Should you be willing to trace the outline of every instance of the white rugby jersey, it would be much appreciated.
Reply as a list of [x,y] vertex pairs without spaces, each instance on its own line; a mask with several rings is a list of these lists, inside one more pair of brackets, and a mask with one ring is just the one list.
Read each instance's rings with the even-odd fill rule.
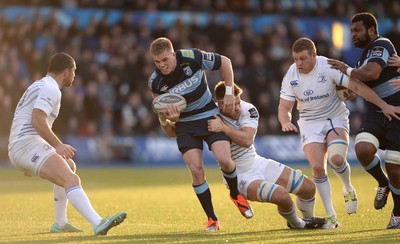
[[[244,127],[251,127],[257,129],[258,127],[259,114],[256,108],[251,104],[242,100],[240,103],[241,108],[239,120],[233,120],[225,116],[221,115],[222,118],[225,124],[234,129],[239,130]],[[231,142],[231,150],[232,158],[236,165],[238,172],[242,172],[250,169],[255,160],[256,154],[254,143],[248,148],[240,146],[233,142]]]
[[281,88],[280,97],[286,100],[293,101],[297,100],[297,109],[299,110],[300,120],[309,121],[320,121],[339,116],[348,116],[349,112],[344,102],[339,99],[336,92],[336,85],[348,87],[350,78],[338,70],[331,68],[327,62],[327,58],[323,56],[316,56],[316,64],[312,71],[307,74],[301,74],[296,67],[295,63],[292,64],[283,79]]
[[43,111],[47,114],[47,122],[51,128],[59,113],[61,97],[61,92],[57,82],[51,76],[47,75],[41,79],[31,84],[20,99],[15,111],[9,138],[9,144],[11,147],[13,143],[26,136],[38,135],[31,122],[33,109],[37,108]]

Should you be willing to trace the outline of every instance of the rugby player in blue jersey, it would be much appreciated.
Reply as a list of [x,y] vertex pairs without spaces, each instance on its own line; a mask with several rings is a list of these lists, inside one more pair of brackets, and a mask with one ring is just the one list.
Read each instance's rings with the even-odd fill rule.
[[[366,102],[368,110],[359,129],[356,139],[356,144],[355,149],[357,157],[364,169],[377,180],[378,184],[377,191],[374,201],[374,208],[381,209],[385,206],[389,192],[392,192],[394,205],[389,223],[387,229],[400,228],[400,121],[397,119],[388,119],[376,105]],[[330,65],[352,77],[362,81],[371,88],[387,103],[396,106],[400,106],[400,92],[391,86],[391,81],[398,77],[397,67],[389,66],[388,62],[389,58],[397,55],[395,48],[389,39],[380,36],[378,30],[378,24],[376,18],[370,13],[363,12],[356,14],[352,17],[351,24],[352,40],[355,47],[363,49],[363,51],[354,69],[341,61],[333,60],[329,60]],[[384,161],[387,174],[387,176],[381,166],[381,160],[377,153],[378,149],[386,150]]]
[[167,136],[169,131],[176,130],[177,145],[192,176],[192,186],[208,218],[206,231],[219,231],[219,223],[213,208],[210,190],[205,175],[202,151],[203,147],[203,140],[207,143],[221,169],[224,178],[229,186],[231,199],[245,218],[251,218],[253,214],[251,207],[243,196],[238,192],[236,167],[231,157],[229,138],[223,133],[208,132],[207,121],[213,118],[213,114],[220,114],[208,87],[205,70],[220,70],[222,77],[226,82],[226,94],[224,98],[224,111],[233,111],[234,105],[233,87],[234,85],[231,61],[227,57],[211,52],[207,52],[197,49],[183,49],[175,51],[171,42],[168,38],[162,37],[151,42],[150,51],[156,67],[150,76],[148,85],[154,97],[164,93],[174,93],[182,95],[187,100],[187,107],[182,111],[178,111],[159,116],[160,123]]

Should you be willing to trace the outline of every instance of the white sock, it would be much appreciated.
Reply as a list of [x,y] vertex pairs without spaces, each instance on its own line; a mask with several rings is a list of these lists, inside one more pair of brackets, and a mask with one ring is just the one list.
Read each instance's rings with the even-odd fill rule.
[[285,213],[278,210],[279,214],[287,220],[293,228],[304,228],[305,224],[305,222],[300,218],[298,216],[296,212],[296,209],[293,205],[293,209],[289,212]]
[[93,228],[97,227],[100,223],[102,219],[94,209],[91,204],[86,194],[83,189],[79,186],[73,186],[66,190],[66,195],[69,200],[76,210],[77,210],[89,221]]
[[350,181],[350,177],[351,173],[350,166],[346,160],[345,163],[341,166],[338,168],[334,168],[332,165],[334,172],[341,182],[342,184],[344,194],[353,189],[353,188]]
[[315,195],[313,198],[305,200],[298,197],[296,197],[296,201],[297,207],[302,213],[303,218],[305,219],[309,219],[315,216],[315,211],[314,213],[315,207]]
[[54,198],[55,218],[55,222],[61,227],[65,225],[68,221],[67,216],[67,208],[68,200],[66,196],[65,189],[55,184],[54,185],[53,190],[54,194]]
[[333,207],[331,193],[331,189],[330,182],[327,175],[323,176],[325,177],[319,178],[313,177],[313,180],[316,185],[317,190],[320,196],[326,211],[326,216],[332,215],[336,216],[336,214]]

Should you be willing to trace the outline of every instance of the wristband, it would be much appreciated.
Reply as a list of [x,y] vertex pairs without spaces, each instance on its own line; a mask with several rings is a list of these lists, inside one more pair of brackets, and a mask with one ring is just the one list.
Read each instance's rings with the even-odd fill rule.
[[352,72],[354,68],[348,67],[346,70],[346,74],[350,77],[351,76],[351,72]]
[[225,93],[225,95],[233,95],[233,87],[231,86],[226,86]]
[[160,118],[159,121],[162,127],[163,126],[164,127],[168,125],[168,123],[165,119],[165,121],[162,121]]

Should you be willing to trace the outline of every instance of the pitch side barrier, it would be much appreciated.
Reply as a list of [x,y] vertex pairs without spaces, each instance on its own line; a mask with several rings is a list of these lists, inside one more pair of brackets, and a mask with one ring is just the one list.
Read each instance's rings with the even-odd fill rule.
[[[79,165],[91,165],[95,166],[108,165],[116,165],[137,166],[152,167],[185,166],[180,153],[177,148],[175,139],[171,139],[164,136],[158,136],[154,137],[115,137],[106,144],[101,138],[90,138],[68,137],[65,141],[78,149],[75,159]],[[293,165],[308,165],[300,144],[300,137],[295,135],[289,135],[287,136],[260,136],[256,138],[255,143],[257,152],[262,156],[273,159],[286,164]],[[204,146],[204,161],[206,165],[213,166],[218,166],[206,144]],[[349,151],[347,159],[353,165],[359,165],[356,158],[354,150],[354,137],[351,137]],[[384,158],[382,154],[380,158]]]

